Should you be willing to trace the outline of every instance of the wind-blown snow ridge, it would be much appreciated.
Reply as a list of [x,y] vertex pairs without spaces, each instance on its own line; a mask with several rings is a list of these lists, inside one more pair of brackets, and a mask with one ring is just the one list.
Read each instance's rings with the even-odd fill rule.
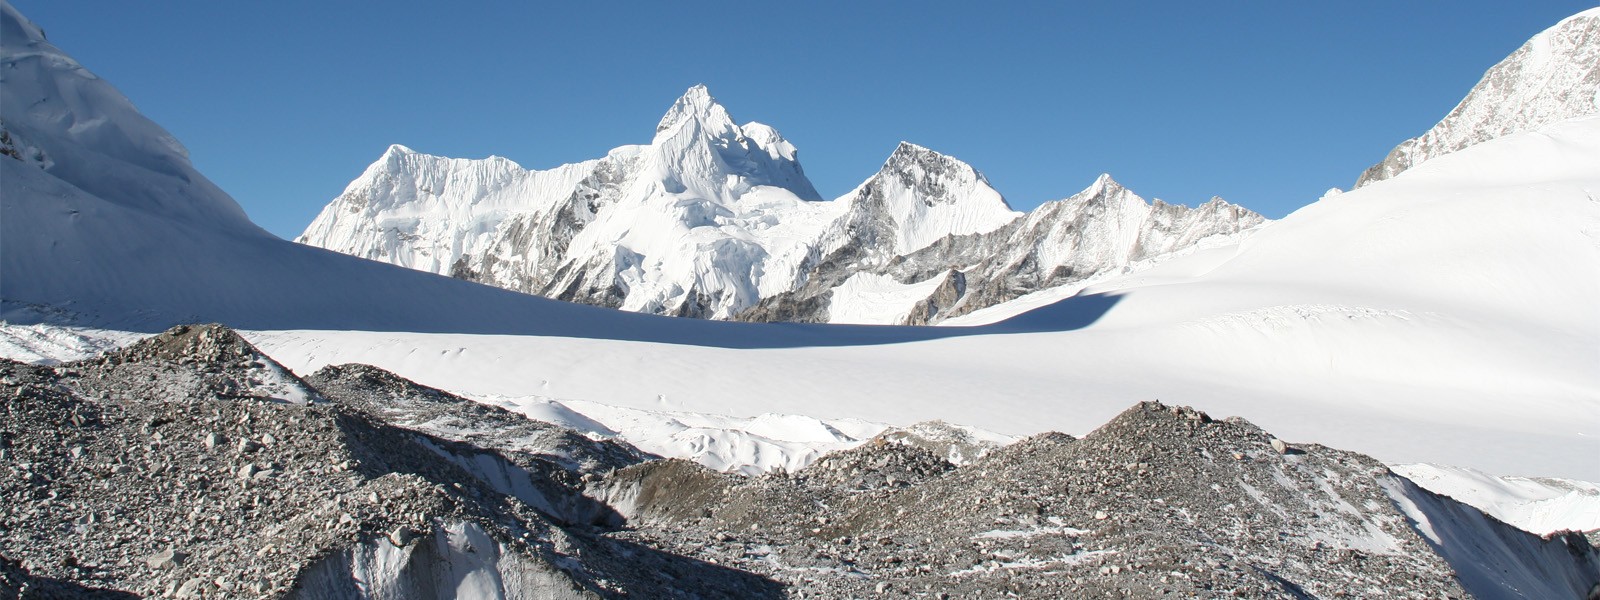
[[[420,155],[394,145],[328,206],[297,240],[335,251],[542,296],[654,314],[745,320],[831,321],[826,302],[811,302],[801,311],[758,307],[826,293],[857,272],[879,272],[889,263],[951,239],[996,233],[1021,218],[976,169],[958,159],[903,141],[874,175],[842,198],[822,202],[801,168],[796,149],[771,127],[756,122],[739,126],[703,85],[695,85],[674,102],[659,122],[650,145],[618,147],[602,159],[531,172],[501,158],[475,161]],[[884,315],[888,323],[937,321],[945,316],[928,306],[949,305],[965,283],[946,278],[952,284]],[[939,257],[936,264],[918,264],[919,280],[975,264],[980,256]],[[1250,219],[1213,224],[1232,234],[1261,220],[1251,212]],[[843,306],[840,314],[862,314],[862,310]]]
[[1383,161],[1366,170],[1355,185],[1359,187],[1389,178],[1426,160],[1504,135],[1529,130],[1565,119],[1600,112],[1600,8],[1593,8],[1567,18],[1535,36],[1487,72],[1460,103],[1424,135],[1400,143]]
[[27,159],[62,181],[114,204],[151,214],[252,236],[269,235],[249,221],[237,203],[193,168],[186,149],[172,135],[140,114],[122,94],[45,39],[44,32],[8,4],[0,4],[0,89],[0,137],[12,139],[11,147],[19,141],[29,149]]

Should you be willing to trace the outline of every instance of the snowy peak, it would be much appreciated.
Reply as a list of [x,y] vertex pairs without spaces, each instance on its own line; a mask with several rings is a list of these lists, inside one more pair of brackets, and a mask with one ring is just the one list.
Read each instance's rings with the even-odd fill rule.
[[975,168],[955,158],[909,142],[901,142],[877,173],[850,195],[854,222],[886,222],[894,237],[893,253],[899,255],[909,254],[948,236],[989,233],[1017,219],[1022,214],[1012,210],[1003,198]]
[[705,199],[731,200],[758,186],[771,186],[786,189],[805,200],[819,200],[820,196],[803,172],[798,161],[796,149],[773,128],[759,123],[738,126],[725,108],[712,97],[704,85],[695,85],[677,99],[658,124],[655,136],[645,153],[647,163],[654,166],[661,184],[672,193],[689,193]]
[[669,130],[687,123],[694,123],[700,125],[701,129],[715,136],[737,132],[738,128],[725,108],[713,98],[704,84],[697,84],[689,89],[676,101],[662,118],[656,128],[658,142],[662,138],[662,134]]
[[[1088,186],[1081,191],[1067,198],[1043,204],[1040,208],[1029,215],[1030,222],[1036,223],[1054,220],[1061,220],[1063,215],[1089,214],[1094,218],[1103,213],[1109,212],[1129,214],[1130,218],[1151,208],[1151,204],[1115,180],[1107,173],[1102,173]],[[1070,222],[1074,218],[1068,217],[1064,222]]]
[[388,162],[400,160],[407,156],[418,154],[415,150],[400,144],[391,144],[380,157],[379,162]]
[[1575,117],[1600,113],[1600,7],[1570,17],[1535,36],[1506,58],[1488,70],[1462,101],[1436,125],[1421,136],[1401,143],[1385,159],[1362,174],[1355,187],[1390,178],[1426,160],[1499,137]]
[[[992,189],[984,176],[970,165],[958,159],[909,142],[902,141],[880,169],[878,177],[897,179],[905,188],[914,190],[922,200],[935,204],[951,204],[965,199],[960,192],[978,187]],[[1011,210],[1003,198],[996,198],[1005,210]]]
[[[1188,207],[1152,206],[1104,174],[1074,198],[1047,204],[1025,221],[971,164],[914,143],[900,142],[873,176],[836,201],[822,201],[801,169],[795,148],[775,128],[756,122],[739,125],[706,87],[696,85],[675,100],[660,121],[651,144],[619,147],[600,159],[544,171],[528,171],[505,159],[468,160],[431,156],[394,144],[320,214],[299,241],[356,256],[558,299],[659,314],[729,319],[763,303],[762,318],[825,320],[829,309],[848,315],[851,290],[871,295],[888,288],[912,290],[895,296],[944,304],[915,314],[941,314],[965,287],[1003,280],[1007,287],[963,302],[973,309],[1059,282],[1054,266],[1070,265],[1061,278],[1125,267],[1131,255],[1171,250],[1215,233],[1230,235],[1260,219],[1251,212],[1217,213],[1220,223],[1188,216]],[[822,298],[859,271],[870,277],[854,280],[833,302]],[[978,280],[954,273],[993,262]],[[1016,250],[1043,255],[1042,260],[1011,255]]]
[[1115,181],[1109,173],[1101,173],[1091,185],[1072,197],[1077,198],[1094,198],[1101,199],[1114,196],[1119,196],[1132,193],[1126,187]]

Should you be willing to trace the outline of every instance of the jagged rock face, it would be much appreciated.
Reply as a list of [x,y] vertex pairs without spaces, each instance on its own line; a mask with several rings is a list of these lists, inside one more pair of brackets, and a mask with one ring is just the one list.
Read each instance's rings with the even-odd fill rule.
[[1422,136],[1402,142],[1381,162],[1365,171],[1357,182],[1356,188],[1390,178],[1426,160],[1495,138],[1575,117],[1600,113],[1600,9],[1591,9],[1566,19],[1537,35],[1489,70],[1460,103],[1437,124]]
[[[1055,224],[1053,213],[1035,211],[1029,228],[1018,227],[1023,220],[970,164],[913,144],[901,143],[873,176],[840,199],[822,202],[801,168],[795,148],[770,127],[757,123],[738,125],[701,85],[677,100],[662,119],[650,145],[618,147],[603,158],[542,171],[526,170],[503,158],[468,160],[433,157],[394,145],[319,215],[297,241],[349,254],[546,297],[656,314],[723,319],[828,322],[833,290],[857,273],[892,274],[903,285],[953,270],[963,271],[920,297],[903,300],[897,314],[870,322],[931,324],[1005,294],[967,295],[964,269],[1003,255],[1012,235],[1040,235],[1053,227],[1112,227],[1100,222]],[[1182,249],[1200,239],[1181,232],[1237,232],[1240,221],[1214,211],[1170,207],[1173,221],[1194,221],[1199,214],[1222,219],[1208,226],[1172,227],[1179,240],[1157,239],[1139,248]],[[1133,252],[1133,247],[1080,258],[1089,273],[1125,265],[1104,263],[1106,257]],[[1008,277],[1013,287],[1055,280],[1026,274]],[[1056,241],[1040,237],[1022,240],[1028,247],[1044,247]]]

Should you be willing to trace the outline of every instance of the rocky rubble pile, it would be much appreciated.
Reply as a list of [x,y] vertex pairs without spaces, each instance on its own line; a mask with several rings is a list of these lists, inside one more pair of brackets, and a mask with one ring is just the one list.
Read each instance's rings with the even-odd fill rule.
[[619,442],[591,439],[360,365],[331,366],[301,381],[224,327],[182,327],[96,359],[50,367],[0,361],[0,597],[361,598],[489,597],[493,598],[1218,597],[1582,597],[1600,590],[1600,559],[1583,535],[1531,536],[1415,486],[1366,456],[1275,438],[1246,422],[1152,402],[1139,404],[1081,439],[1050,432],[1000,447],[939,423],[892,430],[856,448],[827,455],[802,471],[749,477],[714,472],[687,460],[657,460]]
[[[680,552],[715,558],[719,563],[769,575],[807,597],[1200,597],[1344,597],[1461,598],[1507,591],[1458,574],[1481,567],[1469,556],[1449,561],[1403,509],[1422,492],[1368,457],[1318,446],[1286,443],[1241,420],[1218,421],[1191,409],[1144,402],[1082,439],[1050,432],[1002,448],[965,467],[929,470],[899,486],[854,487],[864,470],[885,465],[883,480],[900,469],[901,445],[873,445],[824,458],[805,471],[746,479],[697,472],[686,462],[668,471],[647,464],[619,473],[605,493],[613,498],[648,488],[631,507],[640,539]],[[1547,589],[1582,597],[1600,578],[1594,549],[1576,534],[1546,541],[1495,522],[1488,538],[1510,536],[1544,550],[1492,568],[1552,572],[1567,568],[1575,575]],[[1540,597],[1542,592],[1525,590],[1509,597]]]
[[903,427],[893,427],[882,432],[875,437],[893,443],[917,446],[943,458],[953,464],[961,465],[980,458],[1003,445],[996,440],[981,438],[974,430],[940,421],[926,421]]
[[945,473],[955,468],[953,464],[921,447],[890,442],[880,437],[851,449],[830,453],[798,473],[796,477],[802,484],[849,492],[909,487]]
[[[460,586],[498,580],[497,589],[462,587],[505,597],[609,597],[638,592],[650,597],[770,596],[776,585],[756,576],[604,537],[602,528],[573,517],[610,521],[576,490],[586,472],[530,472],[517,465],[539,460],[533,451],[511,460],[506,454],[392,425],[359,407],[342,405],[294,378],[275,382],[298,386],[303,405],[251,393],[251,382],[282,368],[229,330],[212,326],[178,328],[119,352],[53,368],[0,361],[0,558],[0,596],[72,597],[96,588],[178,598],[352,597],[358,577],[398,597],[450,594]],[[595,448],[593,457],[631,456],[632,448]],[[333,389],[338,398],[356,395],[358,384]],[[520,573],[493,572],[500,565],[518,565]]]
[[504,409],[471,401],[447,392],[418,384],[378,368],[360,364],[325,366],[306,379],[314,388],[341,405],[366,411],[389,423],[484,448],[533,455],[557,463],[571,471],[604,472],[656,458],[625,443],[614,440],[596,441],[570,429],[530,419]]

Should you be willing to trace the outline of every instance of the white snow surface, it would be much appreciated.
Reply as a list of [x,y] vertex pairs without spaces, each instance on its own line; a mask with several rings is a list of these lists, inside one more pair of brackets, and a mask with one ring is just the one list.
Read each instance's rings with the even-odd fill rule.
[[569,427],[596,438],[621,438],[644,451],[662,456],[690,459],[715,470],[753,475],[773,471],[798,471],[828,452],[851,448],[887,429],[886,425],[855,419],[822,419],[806,416],[769,413],[745,417],[675,411],[669,398],[659,398],[657,409],[629,408],[582,400],[560,400],[539,396],[511,397],[490,395],[472,398],[477,401],[499,406],[531,418]]
[[[116,206],[175,221],[199,223],[219,231],[242,236],[270,236],[250,221],[237,203],[193,168],[186,149],[172,135],[143,116],[122,94],[45,39],[43,31],[8,4],[0,3],[0,128],[30,150],[30,168],[43,168],[49,175]],[[6,221],[27,220],[27,216],[8,212]]]
[[917,303],[929,297],[949,276],[948,272],[939,274],[926,280],[909,284],[903,284],[886,275],[864,272],[858,272],[833,289],[829,313],[829,322],[844,324],[879,324],[903,322]]
[[1549,478],[1504,477],[1492,475],[1471,468],[1424,464],[1391,465],[1391,469],[1425,489],[1470,505],[1501,521],[1533,533],[1544,535],[1563,530],[1600,531],[1600,484],[1569,479]]
[[[776,324],[747,330],[767,343],[733,349],[702,338],[640,342],[587,337],[494,336],[343,331],[261,331],[250,338],[296,370],[359,359],[445,389],[513,396],[533,393],[652,410],[663,395],[680,411],[753,417],[768,412],[901,424],[939,418],[1012,435],[1055,429],[1081,435],[1139,399],[1157,398],[1223,415],[1242,415],[1289,440],[1310,440],[1374,455],[1386,461],[1455,464],[1496,473],[1600,480],[1600,378],[1592,360],[1600,341],[1600,276],[1593,267],[1600,259],[1600,119],[1575,120],[1497,140],[1428,162],[1395,179],[1322,200],[1245,239],[1237,248],[1206,250],[1090,287],[1077,296],[980,328],[935,328],[943,338],[893,340],[900,328],[821,328]],[[834,331],[844,338],[881,331],[881,342],[807,347],[780,339],[797,331]],[[695,322],[708,337],[728,324]]]
[[37,323],[29,325],[14,325],[0,321],[0,356],[14,360],[36,364],[50,365],[89,358],[104,352],[124,346],[145,337],[137,333],[111,330],[53,325],[46,323]]

